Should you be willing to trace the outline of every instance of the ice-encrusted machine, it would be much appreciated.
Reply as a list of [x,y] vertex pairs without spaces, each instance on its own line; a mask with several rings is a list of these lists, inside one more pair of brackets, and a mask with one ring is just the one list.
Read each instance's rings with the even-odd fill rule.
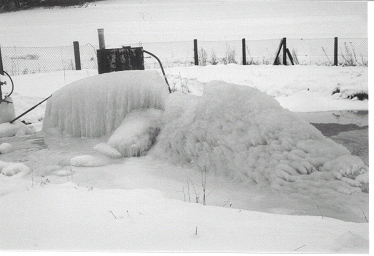
[[[171,91],[164,69],[160,60],[157,56],[152,53],[145,50],[141,47],[136,47],[126,46],[121,48],[109,49],[105,49],[104,34],[104,29],[98,29],[99,41],[99,49],[97,50],[98,72],[100,74],[118,71],[133,70],[144,70],[144,52],[157,60],[161,68],[166,84],[167,84],[169,93],[171,93]],[[49,99],[53,95],[51,95],[40,102],[23,113],[15,117],[14,105],[10,95],[13,92],[14,86],[13,82],[9,74],[4,71],[1,61],[1,49],[0,51],[0,124],[7,122],[12,123],[31,111]],[[9,84],[5,82],[1,82],[1,76],[7,76],[11,83],[11,89],[10,93],[5,94],[4,99],[2,93],[1,86]]]
[[[3,67],[1,55],[1,49],[0,52],[0,124],[3,123],[11,121],[15,116],[15,111],[13,101],[11,97],[10,97],[13,92],[14,88],[14,84],[12,79],[10,75],[6,72],[3,69]],[[3,86],[7,88],[3,92]]]
[[137,47],[125,46],[121,48],[107,49],[105,48],[104,31],[103,29],[98,29],[99,45],[99,49],[97,50],[98,72],[99,74],[113,72],[117,71],[132,70],[144,70],[144,53],[148,54],[156,59],[160,65],[163,74],[167,85],[170,93],[171,92],[169,84],[167,79],[161,62],[157,56],[152,53],[145,50],[141,47]]

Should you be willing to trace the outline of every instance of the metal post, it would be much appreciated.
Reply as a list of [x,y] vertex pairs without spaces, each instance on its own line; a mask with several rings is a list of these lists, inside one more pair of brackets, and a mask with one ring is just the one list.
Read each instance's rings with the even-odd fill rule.
[[[1,52],[1,45],[0,47],[0,75],[4,75],[3,66]],[[3,84],[1,81],[1,77],[0,79],[0,104],[2,101],[2,91],[1,87]]]
[[283,46],[282,45],[283,49],[283,65],[287,65],[287,53],[286,48],[287,50],[286,43],[286,37],[284,37],[282,42]]
[[4,75],[4,72],[2,59],[1,50],[1,45],[0,48],[0,75]]
[[334,65],[337,66],[338,66],[338,37],[335,37],[334,40]]
[[79,43],[78,41],[74,41],[73,44],[74,48],[75,64],[76,70],[81,70],[81,63],[80,56]]
[[243,38],[242,41],[242,51],[243,65],[247,65],[246,58],[246,45],[245,38]]
[[199,65],[198,54],[198,50],[197,39],[194,39],[194,59],[195,65]]
[[105,49],[105,45],[104,34],[104,29],[98,29],[99,46],[99,49]]

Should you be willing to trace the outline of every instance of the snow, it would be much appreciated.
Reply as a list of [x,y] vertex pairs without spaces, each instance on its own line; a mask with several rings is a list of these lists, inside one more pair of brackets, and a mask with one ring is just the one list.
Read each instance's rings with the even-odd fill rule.
[[[283,107],[295,112],[310,112],[340,110],[368,110],[368,100],[358,101],[346,100],[345,96],[360,92],[368,93],[368,67],[343,67],[319,66],[311,65],[305,66],[301,65],[289,66],[257,65],[250,65],[246,66],[233,64],[228,65],[214,65],[202,67],[197,67],[179,68],[181,67],[169,68],[167,71],[171,87],[179,90],[183,87],[202,90],[202,84],[215,80],[225,81],[231,83],[253,87],[275,98]],[[333,95],[331,94],[338,86],[342,93]]]
[[[219,207],[206,206],[169,199],[156,190],[150,189],[108,189],[104,190],[82,186],[70,182],[59,185],[47,183],[41,185],[27,186],[27,188],[0,198],[1,204],[9,207],[0,207],[0,217],[1,232],[5,234],[0,241],[0,248],[7,250],[19,249],[21,243],[24,250],[60,250],[97,251],[156,252],[166,251],[181,252],[195,251],[204,252],[303,252],[368,253],[367,224],[358,224],[317,216],[292,216],[271,214]],[[23,206],[17,210],[11,207],[15,202]]]
[[[12,145],[14,150],[1,155],[0,203],[7,206],[0,209],[1,238],[0,245],[1,249],[48,250],[194,251],[282,252],[368,252],[368,225],[365,214],[368,210],[368,193],[368,168],[359,157],[352,156],[346,148],[324,137],[318,130],[302,119],[294,111],[322,110],[321,102],[332,101],[335,111],[347,109],[368,110],[368,101],[355,101],[330,95],[336,86],[335,75],[343,89],[361,90],[362,85],[367,87],[367,67],[292,67],[227,65],[212,67],[173,68],[165,70],[169,79],[178,91],[168,95],[165,82],[157,72],[135,78],[149,86],[150,81],[159,81],[160,85],[149,92],[147,99],[160,99],[158,107],[150,106],[131,109],[125,115],[110,119],[112,129],[87,125],[104,133],[98,137],[86,138],[79,132],[73,137],[79,119],[70,122],[64,117],[66,126],[56,123],[46,126],[55,115],[69,114],[66,102],[75,101],[82,112],[90,114],[97,99],[105,106],[109,103],[103,96],[109,91],[118,99],[112,105],[115,110],[127,108],[129,101],[126,95],[113,92],[138,90],[122,77],[135,75],[115,73],[97,76],[89,71],[74,71],[22,76],[14,77],[16,85],[14,100],[16,110],[35,104],[52,94],[48,107],[40,106],[24,117],[31,125],[5,123],[0,125],[0,142]],[[201,200],[203,193],[201,181],[204,170],[207,170],[207,206],[193,203]],[[45,113],[54,110],[44,120],[44,128],[50,133],[36,132]],[[322,99],[319,103],[302,100],[309,92]],[[15,136],[19,130],[27,128],[34,134]],[[128,153],[145,157],[121,157]],[[87,94],[90,101],[78,102]],[[131,104],[141,96],[138,94],[131,98]],[[294,99],[300,99],[301,105],[294,104]],[[96,86],[94,90],[88,90],[89,84]],[[74,91],[81,87],[86,89],[79,93]],[[96,114],[94,118],[101,119],[105,116]],[[149,149],[157,133],[156,143]],[[54,79],[60,83],[48,85]],[[37,94],[31,87],[41,89]]]
[[45,117],[43,123],[43,130],[47,132],[56,132],[56,130],[64,134],[69,134],[73,136],[93,137],[97,137],[105,135],[117,129],[128,113],[134,110],[151,108],[160,109],[164,109],[164,99],[167,93],[167,86],[165,82],[157,72],[153,70],[145,71],[126,71],[103,74],[86,78],[75,82],[64,87],[54,93],[47,103]]
[[[104,28],[106,45],[121,46],[125,44],[143,42],[159,42],[188,41],[192,43],[193,38],[206,41],[224,40],[223,41],[247,39],[252,40],[291,38],[332,38],[336,37],[351,38],[366,38],[368,33],[367,18],[367,3],[359,1],[344,2],[316,1],[264,1],[260,0],[252,1],[192,0],[188,1],[174,0],[171,5],[169,0],[148,0],[144,1],[132,0],[108,0],[95,2],[80,8],[73,7],[67,8],[41,8],[19,12],[4,13],[0,14],[0,24],[2,24],[2,46],[20,46],[31,47],[71,45],[73,41],[79,41],[81,45],[92,44],[97,46],[97,28]],[[70,31],[62,34],[61,31]],[[22,19],[18,18],[22,13]]]

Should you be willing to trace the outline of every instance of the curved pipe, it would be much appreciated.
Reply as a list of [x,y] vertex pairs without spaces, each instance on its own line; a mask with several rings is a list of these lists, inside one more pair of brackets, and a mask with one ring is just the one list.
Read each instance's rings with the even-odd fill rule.
[[[3,75],[6,74],[9,78],[12,84],[12,88],[10,93],[5,95],[4,100],[2,97],[2,92],[0,87],[0,103],[4,101],[5,102],[11,103],[6,100],[6,99],[8,96],[9,98],[12,93],[13,93],[14,89],[14,83],[11,77],[8,73],[3,70],[2,69]],[[0,82],[0,86],[4,84],[6,84],[6,82]]]
[[145,50],[143,50],[143,52],[148,54],[155,58],[159,63],[163,74],[164,76],[164,78],[168,86],[169,93],[171,93],[171,91],[170,86],[166,77],[166,75],[164,71],[164,69],[161,62],[158,57],[150,52],[149,52]]

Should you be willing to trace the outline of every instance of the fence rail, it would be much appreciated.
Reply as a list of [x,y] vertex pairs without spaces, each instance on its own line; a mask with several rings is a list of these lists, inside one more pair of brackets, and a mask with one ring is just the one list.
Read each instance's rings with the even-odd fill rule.
[[[273,64],[280,44],[280,39],[258,40],[243,40],[228,41],[192,41],[149,43],[141,43],[129,44],[134,47],[140,46],[158,56],[165,67],[204,65],[210,65],[234,63],[246,65],[264,65]],[[75,48],[76,42],[70,46],[50,47],[2,47],[1,52],[3,67],[5,71],[12,75],[80,69],[98,69],[96,52],[99,46],[90,44],[78,45],[79,49]],[[368,38],[339,38],[337,47],[334,38],[302,39],[287,38],[287,46],[295,64],[304,65],[325,65],[368,66]],[[152,58],[145,55],[145,69],[158,68],[158,63]],[[281,50],[279,58],[283,58]],[[79,54],[79,64],[77,60],[77,54]],[[338,63],[334,62],[335,57]]]

